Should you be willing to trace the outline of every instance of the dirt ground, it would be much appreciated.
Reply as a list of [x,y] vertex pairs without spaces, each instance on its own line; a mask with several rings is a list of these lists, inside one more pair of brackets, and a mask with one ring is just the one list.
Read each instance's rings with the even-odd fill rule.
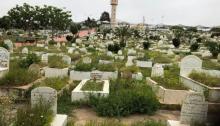
[[178,111],[174,111],[160,110],[155,113],[155,115],[151,116],[145,115],[141,115],[135,114],[130,116],[117,119],[118,118],[108,118],[98,117],[94,111],[90,108],[79,108],[81,109],[77,109],[73,110],[72,114],[72,117],[75,121],[76,126],[81,126],[85,124],[87,122],[91,120],[102,121],[112,119],[118,120],[124,124],[129,125],[135,122],[140,121],[151,119],[160,120],[167,120],[169,119],[174,120],[178,120],[180,115],[180,112]]

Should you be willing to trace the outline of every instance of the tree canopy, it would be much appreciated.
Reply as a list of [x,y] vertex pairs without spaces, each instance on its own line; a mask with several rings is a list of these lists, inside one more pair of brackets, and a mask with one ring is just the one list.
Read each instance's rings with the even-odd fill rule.
[[106,21],[110,22],[110,16],[108,12],[105,11],[101,14],[100,21]]

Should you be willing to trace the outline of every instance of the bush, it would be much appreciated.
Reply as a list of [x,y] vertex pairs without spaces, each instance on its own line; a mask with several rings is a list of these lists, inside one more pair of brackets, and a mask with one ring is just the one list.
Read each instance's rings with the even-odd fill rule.
[[112,64],[100,64],[97,66],[97,70],[102,71],[112,72],[116,71],[115,66]]
[[199,49],[199,45],[196,41],[196,43],[194,43],[190,46],[190,50],[193,51],[197,51]]
[[60,69],[68,67],[67,63],[63,61],[61,56],[52,55],[54,56],[49,56],[48,59],[48,66],[51,68],[62,68]]
[[68,78],[67,77],[63,78],[56,77],[52,78],[47,78],[41,82],[36,84],[36,86],[43,86],[50,87],[57,90],[58,91],[65,87],[68,83]]
[[67,35],[66,38],[66,40],[70,42],[73,38],[73,36]]
[[91,64],[86,64],[81,61],[77,63],[74,69],[74,70],[79,71],[91,71],[93,69],[93,65]]
[[108,51],[110,51],[114,53],[119,53],[117,52],[121,49],[119,45],[120,44],[115,43],[114,45],[110,44],[109,46],[108,44]]
[[47,43],[50,45],[55,45],[57,43],[53,40],[51,40]]
[[159,103],[154,93],[151,89],[151,88],[146,85],[145,82],[130,80],[121,80],[117,79],[119,80],[112,80],[111,82],[110,93],[108,97],[97,97],[91,96],[90,99],[90,104],[100,116],[114,117],[123,116],[127,116],[130,114],[138,113],[143,114],[153,114],[158,108]]
[[211,52],[213,57],[216,58],[217,58],[217,57],[220,52],[220,44],[219,44],[215,42],[208,42],[208,44],[207,44],[210,52]]
[[126,46],[126,42],[125,41],[121,41],[120,43],[120,47],[123,48],[127,47]]
[[143,42],[143,46],[145,50],[148,50],[150,46],[150,42]]
[[40,62],[40,59],[36,54],[32,53],[33,54],[28,54],[28,56],[24,59],[20,60],[19,65],[21,68],[27,68],[32,64],[36,64]]
[[179,38],[174,38],[172,41],[174,46],[176,47],[174,48],[179,48],[180,44],[180,39]]
[[17,110],[17,116],[16,120],[14,124],[14,126],[50,126],[53,118],[53,114],[51,108],[50,110],[50,105],[46,104],[45,104],[41,101],[40,103],[36,105],[32,108],[30,106],[21,108]]
[[36,80],[37,78],[38,80],[38,75],[34,74],[36,73],[31,72],[26,69],[24,69],[17,67],[19,68],[14,69],[10,69],[9,72],[4,75],[0,80],[0,85],[15,86],[20,86],[28,84]]

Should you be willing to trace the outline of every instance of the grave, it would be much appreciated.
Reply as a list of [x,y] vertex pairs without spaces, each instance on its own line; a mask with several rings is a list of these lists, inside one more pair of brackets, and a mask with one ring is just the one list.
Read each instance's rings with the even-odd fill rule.
[[22,50],[22,54],[28,54],[28,52],[29,52],[27,47],[24,47]]
[[52,111],[53,109],[54,118],[52,122],[51,121],[51,126],[66,126],[67,124],[67,115],[65,115],[57,114],[57,91],[55,89],[48,87],[40,87],[33,89],[31,92],[31,105],[32,107],[37,104],[42,100],[43,103],[44,101],[46,105],[48,102],[51,106]]
[[181,60],[180,67],[180,75],[183,76],[187,76],[194,70],[201,70],[202,68],[202,60],[196,56],[192,55],[190,55],[185,57]]
[[0,77],[1,77],[6,73],[8,72],[9,68],[10,54],[8,51],[9,50],[4,49],[6,48],[0,47]]
[[208,107],[208,103],[205,100],[205,98],[203,94],[194,92],[190,92],[186,97],[186,98],[183,102],[183,104],[181,110],[180,121],[168,120],[168,126],[188,126],[193,123],[206,123]]
[[164,70],[162,66],[163,65],[157,64],[155,64],[152,68],[151,77],[163,77],[164,75]]

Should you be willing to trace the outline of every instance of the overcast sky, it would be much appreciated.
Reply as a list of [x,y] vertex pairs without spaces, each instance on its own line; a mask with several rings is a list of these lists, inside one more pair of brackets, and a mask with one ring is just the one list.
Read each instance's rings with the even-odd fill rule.
[[[121,21],[125,21],[133,23],[141,23],[144,16],[146,19],[146,23],[155,24],[161,24],[159,23],[168,24],[174,24],[195,25],[216,26],[220,26],[220,0],[119,0],[117,15],[117,19]],[[72,12],[72,17],[73,21],[80,21],[84,20],[89,16],[98,19],[103,11],[107,11],[110,12],[111,8],[110,4],[110,0],[1,0],[0,9],[0,17],[6,14],[8,10],[15,6],[17,4],[21,5],[25,2],[32,5],[51,5],[63,8]]]

